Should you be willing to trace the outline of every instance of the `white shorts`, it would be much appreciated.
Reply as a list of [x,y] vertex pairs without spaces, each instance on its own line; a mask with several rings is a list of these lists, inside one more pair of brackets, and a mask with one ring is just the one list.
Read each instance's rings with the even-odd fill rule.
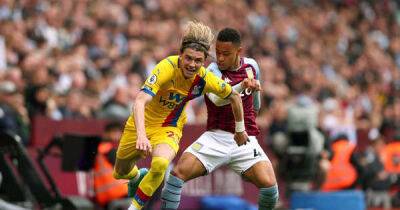
[[249,136],[250,142],[239,147],[234,139],[234,134],[220,130],[214,130],[212,131],[207,131],[204,133],[184,151],[192,154],[198,158],[207,170],[207,173],[210,173],[214,170],[222,165],[227,165],[238,174],[242,174],[243,173],[259,161],[269,161],[267,156],[259,144],[255,136]]

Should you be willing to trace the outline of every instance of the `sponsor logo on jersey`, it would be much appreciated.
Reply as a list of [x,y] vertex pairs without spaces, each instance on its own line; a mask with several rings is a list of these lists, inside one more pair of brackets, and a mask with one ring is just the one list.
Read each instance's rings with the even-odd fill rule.
[[199,95],[200,93],[200,87],[196,85],[197,86],[194,86],[192,91],[191,94],[194,95]]
[[180,95],[181,94],[171,92],[169,98],[170,102],[171,101],[175,100],[178,104],[179,103],[184,99],[186,98],[186,96]]
[[230,84],[232,81],[227,77],[225,77],[224,80],[225,82]]
[[244,70],[246,70],[247,77],[251,79],[255,78],[254,77],[254,75],[251,67],[248,67]]
[[169,108],[169,109],[173,109],[183,101],[186,97],[186,96],[171,92],[168,98],[163,98],[161,95],[160,98],[159,103],[163,106]]

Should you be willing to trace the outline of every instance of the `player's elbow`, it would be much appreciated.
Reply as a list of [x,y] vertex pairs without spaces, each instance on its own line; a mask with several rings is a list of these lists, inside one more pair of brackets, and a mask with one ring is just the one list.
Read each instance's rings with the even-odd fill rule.
[[227,104],[229,104],[229,100],[226,100],[221,98],[214,94],[211,93],[207,95],[207,96],[212,103],[217,106],[223,106]]
[[137,95],[136,100],[135,98],[135,102],[139,102],[144,103],[150,100],[151,100],[152,96],[147,93],[143,91],[140,91]]
[[229,102],[218,97],[215,97],[214,100],[211,101],[217,106],[222,106],[228,104]]
[[240,101],[241,97],[240,99],[240,95],[237,91],[233,90],[229,98],[230,101],[232,102],[236,101]]
[[142,91],[140,91],[135,99],[134,107],[135,106],[146,105],[148,102],[152,100],[152,96]]

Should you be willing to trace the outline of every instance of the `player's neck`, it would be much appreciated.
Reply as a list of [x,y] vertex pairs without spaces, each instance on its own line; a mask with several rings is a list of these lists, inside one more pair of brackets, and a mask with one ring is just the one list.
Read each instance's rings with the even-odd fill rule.
[[236,58],[234,66],[233,65],[230,69],[230,71],[237,71],[241,66],[241,61],[240,56],[236,56],[238,57]]

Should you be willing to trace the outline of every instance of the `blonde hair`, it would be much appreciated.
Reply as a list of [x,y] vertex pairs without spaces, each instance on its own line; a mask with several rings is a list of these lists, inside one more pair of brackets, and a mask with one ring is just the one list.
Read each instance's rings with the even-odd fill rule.
[[181,53],[187,48],[191,48],[199,51],[203,51],[206,55],[208,55],[208,51],[214,38],[214,35],[211,29],[207,26],[200,22],[194,21],[189,21],[184,31],[184,32],[181,44]]

